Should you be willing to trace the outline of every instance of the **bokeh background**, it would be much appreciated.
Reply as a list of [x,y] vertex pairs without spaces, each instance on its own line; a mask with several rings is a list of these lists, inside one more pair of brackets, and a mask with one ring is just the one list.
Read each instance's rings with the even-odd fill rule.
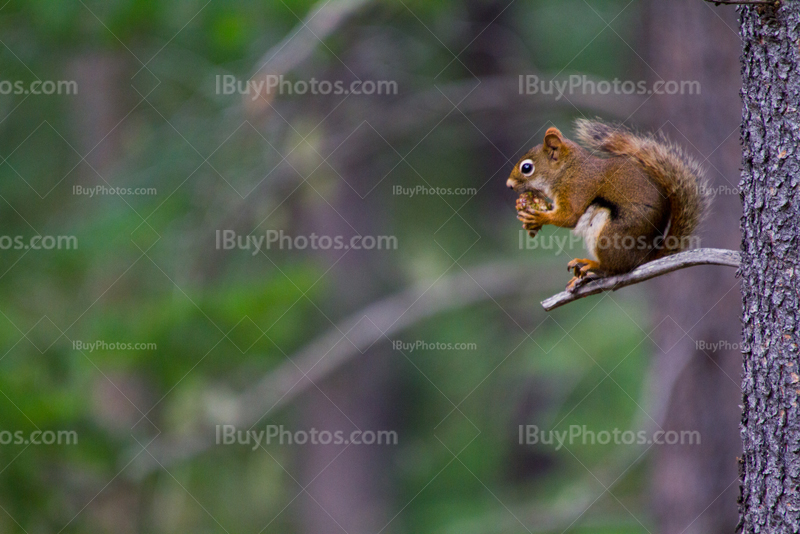
[[[0,7],[0,77],[4,82],[74,81],[72,95],[0,91],[0,217],[5,246],[0,254],[0,475],[1,532],[507,533],[538,532],[729,533],[736,523],[740,355],[737,283],[730,269],[701,266],[545,313],[538,302],[564,288],[568,260],[584,255],[578,242],[553,246],[569,232],[547,226],[533,242],[524,237],[504,181],[519,156],[555,124],[569,137],[574,118],[594,116],[664,133],[704,163],[715,190],[714,211],[701,232],[703,246],[738,248],[739,44],[735,11],[698,0],[515,0],[185,0],[10,0]],[[392,431],[398,440],[390,445],[220,444],[218,424],[259,432],[277,424],[289,431]],[[563,432],[575,425],[594,431],[699,431],[701,444],[524,444],[519,440],[520,424]],[[287,81],[394,81],[393,94],[221,94],[217,86],[224,75],[245,82],[282,74]],[[520,75],[563,82],[584,74],[591,81],[698,81],[700,94],[599,94],[578,87],[562,95],[520,90]],[[397,241],[389,250],[219,248],[219,231],[245,236],[389,236]],[[44,250],[7,245],[16,236],[74,236],[77,248]],[[35,444],[29,438],[34,431],[75,432],[77,444]]]

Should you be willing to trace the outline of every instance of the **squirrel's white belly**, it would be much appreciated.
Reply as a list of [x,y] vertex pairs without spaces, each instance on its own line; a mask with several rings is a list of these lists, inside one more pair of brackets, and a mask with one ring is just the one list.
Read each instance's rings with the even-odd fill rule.
[[596,248],[599,236],[605,226],[610,218],[610,212],[608,208],[600,207],[596,205],[590,205],[580,218],[576,226],[572,231],[575,235],[580,236],[584,239],[587,250],[593,259],[597,260],[597,255]]

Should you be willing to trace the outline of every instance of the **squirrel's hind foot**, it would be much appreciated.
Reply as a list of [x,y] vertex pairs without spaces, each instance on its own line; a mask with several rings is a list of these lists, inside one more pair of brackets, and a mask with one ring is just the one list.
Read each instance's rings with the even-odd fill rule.
[[601,277],[602,271],[598,262],[594,260],[577,258],[570,261],[567,266],[567,270],[573,272],[573,277],[566,286],[566,290],[570,292],[574,291],[579,287],[590,281]]

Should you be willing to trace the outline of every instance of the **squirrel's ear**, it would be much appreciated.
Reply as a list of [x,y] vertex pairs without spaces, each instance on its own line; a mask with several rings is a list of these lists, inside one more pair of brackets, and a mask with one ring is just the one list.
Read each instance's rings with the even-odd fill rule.
[[553,159],[557,159],[562,153],[566,151],[566,146],[561,132],[556,127],[551,127],[546,131],[544,139],[544,145],[548,153]]
[[563,143],[563,138],[561,133],[556,127],[551,127],[546,131],[544,139],[544,143],[548,148],[555,149],[559,148]]

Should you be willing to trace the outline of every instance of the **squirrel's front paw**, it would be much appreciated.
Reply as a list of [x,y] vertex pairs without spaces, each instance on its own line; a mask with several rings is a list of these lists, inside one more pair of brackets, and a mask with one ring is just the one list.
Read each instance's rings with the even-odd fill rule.
[[532,212],[528,211],[518,211],[517,218],[523,223],[523,227],[528,230],[536,229],[537,230],[541,228],[546,222],[546,216],[541,212],[536,211]]
[[538,233],[538,231],[542,228],[543,224],[538,221],[527,212],[518,212],[518,219],[523,222],[523,229],[528,231],[528,235],[532,238],[535,238]]

